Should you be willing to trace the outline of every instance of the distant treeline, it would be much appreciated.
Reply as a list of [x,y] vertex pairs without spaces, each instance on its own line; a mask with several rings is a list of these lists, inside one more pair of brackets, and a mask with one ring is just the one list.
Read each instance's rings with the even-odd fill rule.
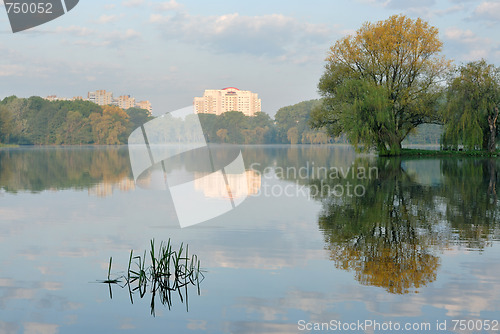
[[[49,101],[39,97],[21,98],[12,95],[0,102],[0,143],[5,144],[36,145],[71,145],[94,144],[104,145],[125,144],[132,131],[152,118],[146,110],[134,108],[123,110],[115,106],[100,106],[88,101]],[[215,143],[256,144],[285,143],[300,144],[324,144],[343,140],[339,138],[335,140],[329,137],[323,129],[311,130],[308,121],[312,107],[318,104],[318,99],[279,109],[274,120],[267,114],[262,112],[253,117],[249,117],[240,112],[234,111],[225,113],[219,116],[208,114],[200,114],[200,119],[207,141]]]
[[[39,97],[21,98],[12,96],[0,101],[0,144],[38,145],[81,145],[92,144],[103,145],[126,144],[128,137],[133,130],[153,118],[146,110],[135,108],[123,110],[115,106],[100,106],[88,101],[49,101]],[[228,112],[218,116],[210,114],[200,114],[199,118],[208,142],[217,143],[248,144],[312,144],[347,143],[345,136],[331,138],[324,129],[312,130],[309,125],[311,110],[320,104],[321,100],[311,100],[278,109],[274,119],[262,111],[252,118],[236,111]],[[424,126],[407,139],[407,143],[436,144],[441,134],[441,127]]]
[[100,106],[88,101],[49,101],[39,97],[21,98],[11,95],[0,102],[0,143],[7,144],[36,145],[49,145],[58,144],[77,145],[88,144],[109,145],[126,143],[129,135],[134,129],[152,118],[146,110],[135,108],[123,110],[116,106]]
[[290,106],[284,107],[278,110],[274,120],[266,113],[261,112],[252,117],[246,116],[240,112],[233,111],[225,113],[219,116],[211,114],[200,114],[200,120],[208,141],[218,143],[259,144],[271,144],[276,143],[287,144],[325,144],[340,141],[340,137],[336,140],[329,137],[324,129],[312,130],[309,126],[309,118],[312,108],[320,102],[317,100],[312,100],[303,102]]

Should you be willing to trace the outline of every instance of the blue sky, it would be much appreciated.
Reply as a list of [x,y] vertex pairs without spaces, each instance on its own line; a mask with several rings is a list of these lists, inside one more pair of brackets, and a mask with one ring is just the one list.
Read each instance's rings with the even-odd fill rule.
[[394,14],[405,14],[413,18],[421,17],[439,29],[444,46],[443,53],[457,64],[468,61],[484,58],[489,62],[500,66],[500,1],[460,0],[387,0],[233,1],[190,1],[177,0],[163,1],[141,0],[80,0],[79,5],[65,15],[44,25],[16,34],[11,33],[6,13],[0,13],[0,98],[14,94],[20,97],[56,95],[67,97],[86,95],[87,91],[101,89],[111,90],[115,95],[129,94],[152,102],[155,114],[162,114],[191,104],[194,96],[202,96],[204,89],[215,89],[233,86],[258,93],[262,100],[263,111],[273,114],[281,107],[317,97],[317,82],[323,71],[325,57],[329,47],[338,39],[358,29],[364,22],[383,20]]

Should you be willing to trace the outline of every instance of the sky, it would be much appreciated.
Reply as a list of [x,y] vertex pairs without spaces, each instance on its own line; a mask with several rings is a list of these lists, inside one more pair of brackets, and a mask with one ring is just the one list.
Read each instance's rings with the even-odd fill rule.
[[205,89],[220,89],[231,86],[258,93],[262,101],[262,110],[272,115],[281,107],[320,97],[317,91],[317,83],[324,70],[325,60],[329,47],[337,40],[356,31],[365,21],[375,22],[396,14],[404,14],[412,18],[421,17],[439,29],[440,37],[444,44],[443,54],[457,65],[482,58],[495,65],[500,66],[500,1],[462,0],[322,0],[297,1],[293,0],[213,1],[176,0],[163,1],[142,0],[80,0],[79,4],[67,14],[43,25],[15,34],[11,31],[6,12],[0,12],[0,98],[12,95],[20,97],[57,95],[61,97],[86,96],[88,91],[103,89],[112,91],[115,96],[130,95],[139,100],[151,100],[154,115],[158,115],[191,105],[195,96],[202,96]]

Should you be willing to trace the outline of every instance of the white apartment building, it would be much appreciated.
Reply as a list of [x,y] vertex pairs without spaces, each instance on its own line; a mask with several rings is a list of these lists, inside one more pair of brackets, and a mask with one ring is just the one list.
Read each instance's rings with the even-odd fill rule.
[[195,113],[206,113],[220,115],[225,112],[232,111],[239,111],[248,116],[255,116],[256,112],[261,112],[261,101],[258,97],[258,94],[250,91],[243,91],[233,87],[230,87],[219,90],[205,90],[203,97],[194,97],[194,105]]
[[44,99],[52,102],[55,101],[72,101],[83,100],[83,97],[79,96],[76,96],[72,98],[60,97],[59,97],[56,95],[52,95],[48,96]]
[[124,96],[119,96],[118,99],[115,100],[115,104],[120,108],[124,110],[131,108],[136,106],[136,103],[135,98],[131,97],[129,96],[131,95],[122,95]]
[[107,105],[109,105],[113,103],[113,96],[112,92],[108,92],[105,90],[99,90],[92,92],[88,92],[88,100],[94,103],[102,106]]

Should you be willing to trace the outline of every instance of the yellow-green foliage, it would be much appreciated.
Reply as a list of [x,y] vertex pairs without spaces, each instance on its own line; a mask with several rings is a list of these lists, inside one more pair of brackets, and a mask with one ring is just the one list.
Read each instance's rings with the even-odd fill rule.
[[319,90],[325,98],[322,107],[312,111],[312,126],[325,126],[334,137],[344,132],[353,143],[377,148],[381,153],[400,151],[402,141],[418,124],[438,122],[437,105],[440,89],[438,83],[450,67],[450,62],[440,55],[442,44],[438,37],[438,30],[421,19],[414,20],[402,15],[395,15],[386,20],[373,23],[366,23],[354,34],[340,39],[330,48],[325,71],[319,83]]

